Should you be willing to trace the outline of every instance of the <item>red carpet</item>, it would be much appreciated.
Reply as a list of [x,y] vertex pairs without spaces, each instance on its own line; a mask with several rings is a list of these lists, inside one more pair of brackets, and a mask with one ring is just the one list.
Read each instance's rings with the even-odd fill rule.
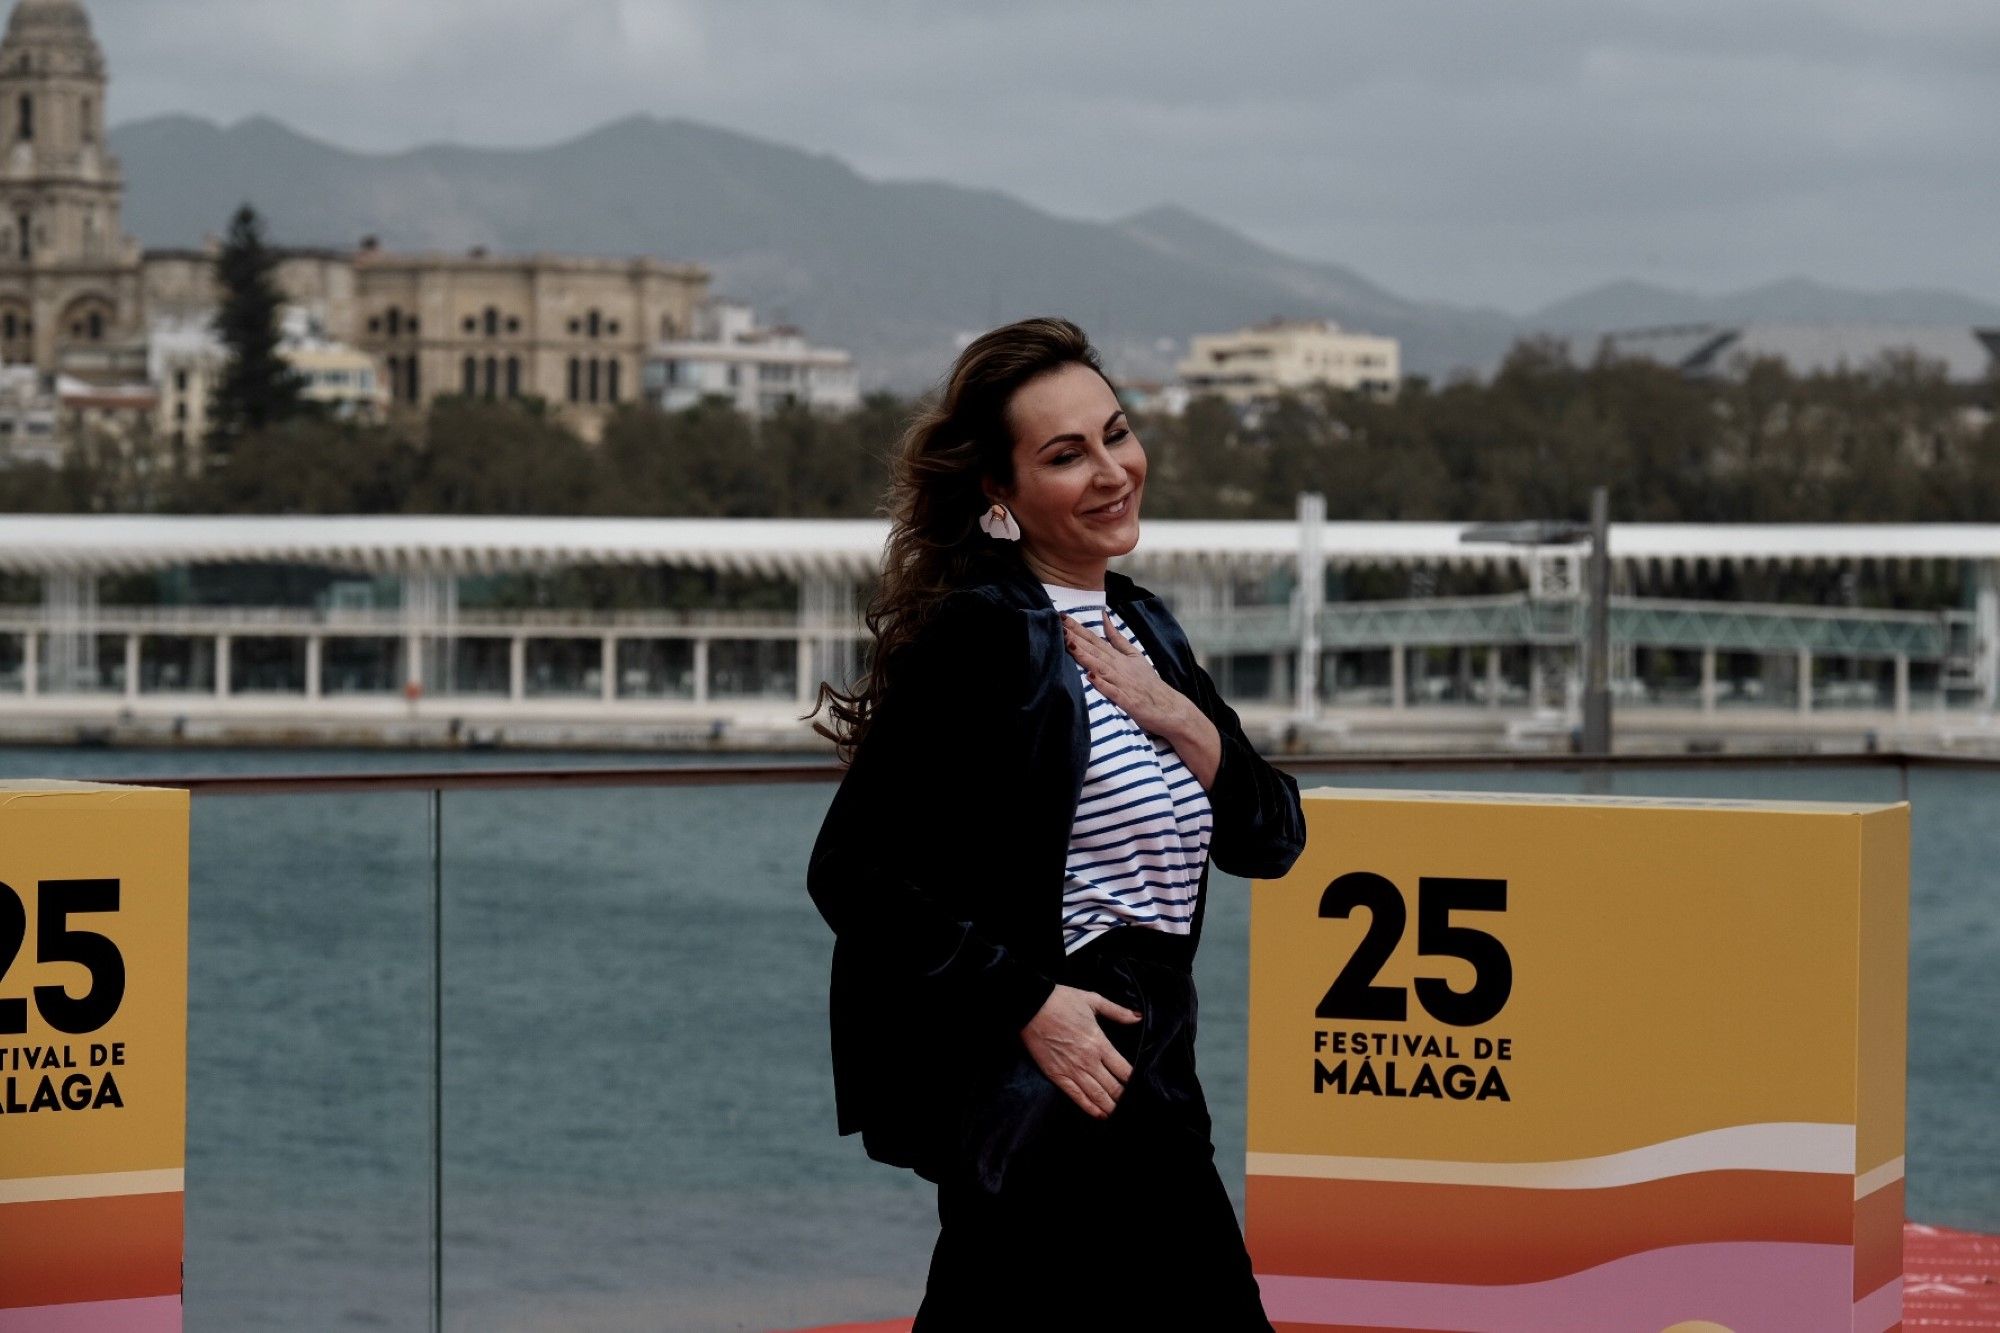
[[[1906,1222],[1904,1233],[1904,1330],[1949,1329],[1959,1333],[2000,1332],[2000,1238]],[[831,1325],[795,1333],[908,1333],[911,1323],[908,1318],[874,1322]]]

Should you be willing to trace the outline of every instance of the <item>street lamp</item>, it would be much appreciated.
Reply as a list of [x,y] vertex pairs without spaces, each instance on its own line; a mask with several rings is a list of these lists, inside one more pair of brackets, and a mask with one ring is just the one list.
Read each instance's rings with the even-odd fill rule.
[[1588,616],[1585,649],[1586,677],[1580,750],[1584,754],[1607,755],[1611,752],[1611,706],[1608,685],[1608,488],[1599,485],[1591,493],[1591,521],[1587,524],[1565,521],[1531,521],[1475,524],[1462,531],[1460,541],[1542,546],[1590,543]]

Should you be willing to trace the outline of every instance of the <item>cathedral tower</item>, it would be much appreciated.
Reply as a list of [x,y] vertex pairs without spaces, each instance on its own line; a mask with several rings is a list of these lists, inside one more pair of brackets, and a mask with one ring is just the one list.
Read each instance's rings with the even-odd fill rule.
[[117,162],[104,145],[106,73],[103,55],[79,0],[18,0],[0,43],[0,359],[101,381],[127,378],[144,364],[139,252],[121,228],[122,182]]

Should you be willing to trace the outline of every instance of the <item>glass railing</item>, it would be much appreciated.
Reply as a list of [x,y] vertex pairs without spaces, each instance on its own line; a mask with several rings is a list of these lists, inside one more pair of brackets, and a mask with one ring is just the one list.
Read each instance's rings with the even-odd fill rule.
[[[515,771],[490,753],[453,772],[379,770],[440,763],[424,756],[218,756],[214,777],[172,778],[184,753],[0,751],[7,774],[110,776],[193,788],[186,1306],[189,1328],[778,1330],[914,1311],[937,1227],[932,1186],[874,1162],[835,1132],[825,1011],[831,937],[803,889],[806,859],[839,772],[828,761]],[[1890,755],[1828,758],[1282,760],[1303,784],[1913,802],[1908,1208],[1917,1220],[2000,1232],[2000,1033],[1990,1019],[2000,1008],[2000,765]],[[1196,974],[1203,1007],[1198,1056],[1225,1178],[1241,1207],[1249,893],[1243,881],[1215,872]]]

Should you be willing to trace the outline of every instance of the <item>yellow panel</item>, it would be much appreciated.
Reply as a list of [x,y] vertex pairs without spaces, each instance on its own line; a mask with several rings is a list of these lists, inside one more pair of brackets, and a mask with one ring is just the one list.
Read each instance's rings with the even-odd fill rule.
[[[184,1165],[186,1017],[188,792],[76,783],[0,782],[0,945],[0,1027],[26,1029],[0,1032],[0,1179],[20,1181],[108,1172],[177,1170]],[[84,907],[105,901],[105,882],[116,883],[116,910],[71,910],[63,932],[51,915],[48,941],[42,940],[44,907],[69,901]],[[123,997],[96,1022],[88,998],[110,995],[113,955],[123,969]],[[9,897],[20,902],[26,928],[17,951],[10,952]],[[54,956],[73,952],[99,959],[98,968]],[[93,881],[93,887],[66,888],[52,881]],[[60,990],[38,1001],[36,987]]]
[[[1253,888],[1249,1147],[1252,1152],[1494,1162],[1558,1161],[1620,1153],[1728,1126],[1807,1122],[1830,1127],[1856,1124],[1856,1026],[1863,833],[1906,817],[1907,807],[1338,791],[1316,790],[1306,803],[1309,845],[1290,875]],[[1460,1027],[1426,1013],[1412,979],[1432,976],[1463,992],[1474,980],[1468,961],[1418,952],[1421,899],[1425,876],[1504,880],[1505,911],[1452,911],[1442,923],[1488,932],[1507,951],[1513,985],[1504,1007],[1487,1022]],[[1374,983],[1405,992],[1404,1021],[1315,1017],[1315,1009],[1372,926],[1365,907],[1340,920],[1318,914],[1322,891],[1350,871],[1382,875],[1399,890],[1408,920]],[[1437,1045],[1368,1061],[1383,1094],[1315,1090],[1316,1068],[1336,1069],[1331,1034]],[[1882,843],[1880,910],[1895,911],[1906,852]],[[1349,1084],[1361,1082],[1359,1058],[1346,1054]]]
[[1860,955],[1858,1171],[1865,1172],[1884,1166],[1904,1156],[1909,932],[1908,909],[1909,812],[1907,805],[1866,819],[1861,849],[1861,908]]

